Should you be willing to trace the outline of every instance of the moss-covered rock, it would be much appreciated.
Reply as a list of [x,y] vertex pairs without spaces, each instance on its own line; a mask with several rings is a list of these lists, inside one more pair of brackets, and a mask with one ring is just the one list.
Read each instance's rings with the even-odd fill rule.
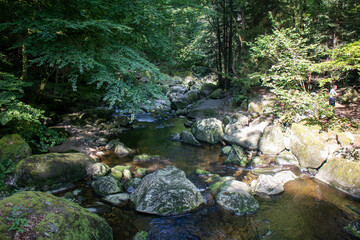
[[204,199],[193,183],[190,182],[186,177],[184,172],[174,167],[166,167],[168,168],[160,169],[145,176],[142,180],[140,184],[130,196],[131,201],[135,204],[137,211],[153,214],[162,215],[175,215],[190,211],[204,203]]
[[337,189],[347,193],[355,197],[360,197],[360,175],[358,174],[360,171],[360,162],[349,161],[345,159],[341,158],[330,158],[320,169],[320,171],[316,174],[315,178],[328,184],[336,188]]
[[103,176],[105,177],[100,177],[100,178],[93,182],[92,182],[91,186],[95,193],[101,196],[105,196],[117,193],[122,192],[122,189],[121,184],[118,180],[111,176]]
[[138,155],[134,156],[133,160],[136,161],[140,162],[144,162],[156,159],[158,159],[161,157],[158,155],[154,155],[140,154],[142,155]]
[[50,154],[34,155],[19,162],[16,167],[17,183],[20,186],[33,186],[38,189],[45,186],[50,186],[70,182],[72,183],[80,180],[87,176],[87,169],[89,165],[95,163],[95,161],[87,155],[83,153],[48,153]]
[[21,205],[24,219],[28,219],[29,226],[26,227],[25,232],[18,234],[18,239],[61,239],[65,240],[82,239],[95,240],[100,239],[105,240],[109,240],[113,239],[112,229],[104,219],[96,214],[92,213],[76,204],[63,198],[59,198],[47,193],[28,191],[24,191],[13,195],[0,201],[1,210],[0,227],[0,239],[7,240],[14,239],[14,231],[8,231],[11,223],[9,219],[14,206]]
[[358,239],[360,239],[360,220],[356,220],[358,221],[355,221],[347,225],[344,229],[349,233]]
[[31,155],[31,149],[29,145],[22,139],[20,135],[16,134],[11,134],[13,135],[7,135],[1,138],[0,141],[0,161],[2,161],[10,159],[16,162]]
[[135,171],[134,175],[136,178],[140,178],[144,177],[147,173],[147,169],[145,168],[139,168]]
[[290,145],[291,150],[294,155],[298,160],[301,166],[305,168],[312,168],[316,169],[320,167],[327,158],[329,154],[329,149],[323,138],[319,133],[319,129],[314,126],[306,126],[302,124],[293,124],[291,128]]
[[216,202],[221,206],[226,209],[234,212],[238,214],[248,214],[253,213],[259,209],[259,205],[256,199],[251,195],[249,187],[245,183],[235,180],[231,180],[224,183],[221,187],[219,192],[216,196]]
[[228,155],[230,152],[232,148],[231,146],[226,146],[221,149],[221,150],[224,155]]
[[231,149],[224,163],[228,163],[237,164],[241,166],[246,166],[249,161],[242,148],[236,145],[232,145]]
[[217,86],[215,84],[211,83],[206,83],[202,85],[200,89],[201,93],[206,96],[208,95],[215,90],[216,90]]
[[220,89],[218,89],[214,90],[214,91],[210,93],[209,97],[213,99],[219,99],[223,97],[225,93],[224,90]]
[[207,118],[209,119],[205,119],[198,121],[193,125],[191,130],[196,139],[213,144],[215,144],[219,142],[222,138],[222,136],[224,132],[224,128],[223,123],[219,120],[215,118]]

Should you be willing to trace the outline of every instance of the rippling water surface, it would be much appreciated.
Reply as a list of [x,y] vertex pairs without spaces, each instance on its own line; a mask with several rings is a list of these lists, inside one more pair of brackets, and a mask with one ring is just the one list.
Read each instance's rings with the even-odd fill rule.
[[[107,219],[114,230],[114,239],[132,239],[135,233],[143,230],[149,232],[149,239],[269,239],[273,240],[284,239],[354,239],[342,228],[352,221],[360,217],[346,206],[351,205],[360,209],[359,201],[351,198],[340,192],[307,176],[304,176],[294,181],[288,182],[285,186],[285,192],[278,196],[267,199],[256,197],[260,205],[260,209],[257,213],[250,215],[236,215],[223,210],[211,201],[196,211],[179,216],[169,217],[162,217],[137,213],[131,206],[120,208],[103,205],[99,213]],[[249,170],[223,165],[225,158],[221,153],[221,145],[213,145],[205,144],[201,147],[196,147],[169,140],[170,135],[185,130],[184,124],[187,120],[173,118],[168,120],[151,123],[147,122],[139,123],[137,128],[118,136],[121,141],[131,148],[137,149],[139,154],[144,153],[151,155],[160,155],[162,159],[139,166],[131,165],[135,167],[142,167],[157,168],[169,165],[173,165],[183,170],[199,189],[204,189],[205,187],[192,172],[198,168],[225,176],[234,176],[239,180],[249,183],[254,176]],[[102,160],[111,166],[122,164],[131,164],[131,158],[120,158],[112,154]],[[92,196],[92,192],[87,185],[87,197],[83,204],[87,207],[100,201]],[[202,192],[206,195],[206,190]]]

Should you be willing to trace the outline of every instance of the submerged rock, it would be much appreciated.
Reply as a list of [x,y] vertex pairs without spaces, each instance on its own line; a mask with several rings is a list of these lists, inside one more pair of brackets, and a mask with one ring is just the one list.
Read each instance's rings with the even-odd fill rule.
[[114,205],[119,206],[124,206],[128,203],[129,199],[129,194],[125,193],[118,193],[120,194],[115,194],[109,195],[104,197],[103,200]]
[[224,130],[223,124],[221,121],[215,118],[207,118],[209,119],[205,119],[198,121],[193,125],[191,130],[196,139],[213,144],[215,144],[221,141],[223,133],[224,133],[223,128]]
[[123,143],[119,142],[116,146],[114,152],[119,155],[123,157],[123,156],[127,156],[127,155],[135,153],[135,150],[131,149],[127,147]]
[[92,182],[91,186],[95,193],[101,196],[105,196],[110,195],[116,193],[122,192],[122,189],[121,184],[118,180],[111,176],[103,176],[105,177],[100,177],[100,178],[93,182]]
[[160,159],[160,156],[158,155],[154,155],[140,154],[142,155],[138,155],[134,156],[133,160],[139,162],[144,162],[156,159],[156,160]]
[[355,197],[360,198],[360,175],[358,174],[360,171],[360,166],[359,162],[349,161],[345,159],[341,158],[332,158],[327,161],[320,169],[318,173],[316,174],[315,178],[332,186]]
[[234,212],[238,214],[246,214],[253,213],[259,209],[259,205],[257,201],[250,192],[250,188],[244,183],[236,180],[231,180],[224,183],[216,197],[216,202],[221,206],[226,209]]
[[21,205],[21,212],[24,214],[22,219],[27,219],[28,226],[23,227],[24,232],[20,233],[16,233],[18,239],[64,239],[113,240],[113,235],[112,230],[105,219],[83,208],[77,204],[65,199],[56,197],[51,194],[40,192],[22,191],[0,201],[1,210],[0,227],[0,239],[7,240],[14,239],[14,235],[15,231],[8,231],[9,227],[9,218],[12,217],[13,207]]
[[165,167],[145,176],[142,180],[140,184],[130,196],[131,201],[135,204],[137,211],[147,213],[161,215],[175,215],[190,211],[204,203],[204,199],[193,183],[190,182],[186,177],[184,172],[174,167]]
[[13,135],[7,135],[1,138],[0,141],[0,161],[4,161],[10,159],[16,163],[17,162],[31,155],[31,149],[29,145],[22,139],[20,135],[16,134],[11,134]]
[[44,186],[51,186],[57,184],[67,183],[68,182],[73,183],[87,177],[87,168],[96,161],[83,153],[48,153],[50,154],[34,155],[19,162],[16,167],[17,183],[20,186],[33,186],[37,188],[40,188]]

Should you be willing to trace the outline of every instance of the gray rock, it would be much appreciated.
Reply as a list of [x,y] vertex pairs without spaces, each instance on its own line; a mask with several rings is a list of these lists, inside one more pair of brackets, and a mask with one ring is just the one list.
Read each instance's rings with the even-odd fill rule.
[[96,194],[100,195],[101,196],[105,196],[110,195],[116,193],[122,192],[121,184],[118,180],[111,176],[103,176],[105,177],[101,177],[92,183],[91,185]]
[[223,150],[221,150],[224,155],[228,155],[232,149],[232,147],[230,146],[226,146],[221,149]]
[[284,151],[275,156],[275,160],[278,164],[283,165],[291,165],[300,166],[298,161],[294,155],[289,151]]
[[129,148],[125,146],[126,145],[122,143],[118,143],[115,148],[115,151],[114,152],[119,155],[123,157],[123,156],[127,156],[127,155],[135,153],[135,150]]
[[275,155],[281,152],[285,149],[284,139],[281,127],[277,126],[273,126],[265,129],[260,141],[259,148],[260,151],[265,154],[273,154]]
[[296,175],[290,171],[283,171],[278,173],[277,173],[273,176],[264,174],[260,175],[253,187],[253,190],[256,194],[264,196],[265,195],[274,195],[282,193],[284,191],[284,187],[283,187],[286,182],[296,179]]
[[241,166],[246,166],[247,162],[248,164],[248,159],[244,152],[242,148],[236,145],[233,145],[224,163],[230,163],[237,164]]
[[259,114],[265,113],[271,111],[271,110],[275,104],[276,99],[275,95],[271,94],[267,94],[263,95],[258,95],[253,98],[249,100],[248,108],[248,112],[253,113],[261,113]]
[[201,146],[200,142],[193,136],[193,134],[187,131],[183,131],[180,133],[180,137],[182,142],[197,146]]
[[221,206],[226,209],[239,214],[246,214],[253,213],[259,209],[259,205],[256,199],[251,195],[249,187],[245,183],[235,180],[231,180],[224,183],[216,197],[216,202]]
[[110,167],[107,165],[103,163],[97,163],[90,165],[87,169],[87,175],[92,178],[96,179],[102,176],[104,176],[110,171]]
[[210,118],[206,119],[200,120],[193,125],[191,130],[196,139],[213,144],[215,144],[221,141],[223,133],[223,123],[219,120],[215,118]]
[[184,172],[174,167],[166,167],[168,168],[160,169],[145,176],[142,180],[140,184],[130,196],[131,201],[135,204],[137,211],[153,214],[162,215],[175,215],[190,211],[204,203],[204,200],[201,194],[197,189],[186,177]]
[[103,198],[101,199],[103,200],[114,205],[119,206],[124,206],[128,203],[129,199],[129,194],[127,193],[120,193],[118,194],[114,194],[106,196]]
[[266,122],[265,122],[253,127],[245,127],[241,129],[233,131],[228,131],[224,134],[223,139],[227,142],[231,144],[235,144],[249,150],[258,150],[259,146],[259,142],[261,137],[263,133],[263,129],[265,128],[268,123]]
[[124,180],[128,181],[132,179],[132,175],[129,169],[124,169],[123,174],[123,176]]

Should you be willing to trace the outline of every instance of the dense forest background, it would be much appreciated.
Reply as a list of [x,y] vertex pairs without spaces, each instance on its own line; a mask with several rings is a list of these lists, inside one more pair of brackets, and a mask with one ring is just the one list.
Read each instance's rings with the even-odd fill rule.
[[102,105],[137,110],[154,98],[160,98],[166,94],[160,84],[173,76],[192,75],[201,77],[210,74],[216,74],[219,87],[231,93],[234,104],[242,104],[256,87],[265,87],[277,94],[285,111],[281,112],[284,123],[291,121],[295,113],[310,110],[314,112],[314,121],[325,115],[329,119],[335,119],[334,113],[327,103],[328,92],[331,84],[342,86],[356,86],[359,82],[360,58],[360,4],[358,0],[211,0],[130,0],[0,0],[0,90],[0,125],[1,135],[8,133],[18,133],[40,150],[62,141],[61,135],[45,125],[47,119],[54,115],[76,110],[84,106],[90,107]]

